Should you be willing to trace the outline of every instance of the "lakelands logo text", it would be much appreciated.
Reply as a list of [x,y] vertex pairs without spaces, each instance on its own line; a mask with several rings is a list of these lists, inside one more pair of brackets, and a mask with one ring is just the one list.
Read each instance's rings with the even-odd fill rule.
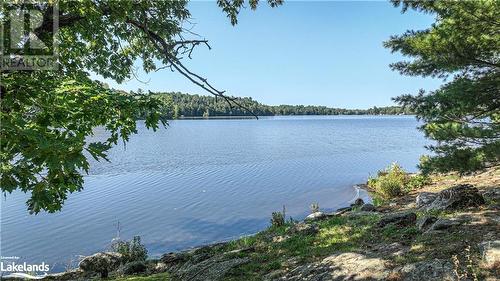
[[25,262],[22,263],[10,262],[7,263],[2,261],[1,263],[0,261],[0,271],[3,272],[48,272],[50,269],[49,265],[44,262],[43,262],[39,264],[29,264]]

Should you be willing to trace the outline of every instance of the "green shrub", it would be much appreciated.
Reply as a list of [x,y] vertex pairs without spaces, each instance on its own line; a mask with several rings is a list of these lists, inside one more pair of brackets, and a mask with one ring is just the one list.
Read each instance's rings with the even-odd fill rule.
[[393,163],[387,168],[378,172],[376,177],[370,177],[367,182],[368,186],[374,189],[380,195],[385,198],[390,198],[400,196],[404,194],[409,191],[421,188],[427,184],[431,182],[429,177],[423,174],[409,175],[401,166],[396,163]]
[[379,195],[381,194],[374,194],[372,197],[372,202],[375,207],[376,205],[376,207],[385,205],[387,203],[385,199],[381,196]]
[[369,179],[368,184],[372,188],[383,197],[388,198],[399,196],[403,194],[407,176],[407,173],[397,163],[393,163],[393,164],[384,170],[378,172],[377,177]]
[[399,196],[403,194],[403,190],[404,182],[400,179],[402,178],[387,176],[383,176],[382,178],[381,176],[377,182],[376,189],[376,191],[386,198],[390,198]]
[[421,174],[416,174],[418,175],[409,176],[406,183],[406,186],[405,186],[407,190],[414,190],[419,189],[426,185],[431,183],[431,181],[429,177],[425,175]]
[[371,175],[368,179],[367,184],[369,187],[375,188],[376,185],[378,180],[378,177],[371,177]]
[[145,261],[147,258],[147,250],[145,246],[141,242],[140,236],[136,236],[130,241],[116,241],[111,245],[111,249],[115,252],[122,254],[124,263],[125,262]]
[[284,213],[280,212],[274,212],[273,211],[272,216],[270,223],[271,221],[271,226],[274,227],[280,227],[284,225],[285,225],[285,218]]
[[315,213],[320,211],[319,203],[312,203],[310,206],[311,213]]

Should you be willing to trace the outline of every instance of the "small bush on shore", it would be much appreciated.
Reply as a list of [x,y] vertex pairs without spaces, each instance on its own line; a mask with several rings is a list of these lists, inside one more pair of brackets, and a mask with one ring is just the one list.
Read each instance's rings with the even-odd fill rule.
[[419,174],[415,175],[409,175],[398,163],[393,163],[387,168],[383,170],[378,172],[376,177],[369,178],[368,182],[368,186],[372,188],[384,198],[391,198],[403,195],[409,191],[416,189],[421,188],[425,185],[431,183],[428,177],[424,175]]
[[421,174],[417,174],[417,175],[410,176],[407,181],[406,186],[408,190],[414,190],[419,189],[426,185],[431,183],[431,181],[429,177]]
[[140,236],[136,236],[130,241],[117,241],[112,244],[111,247],[112,250],[123,255],[124,262],[128,262],[145,261],[148,256],[146,247],[142,244]]
[[312,203],[310,206],[311,213],[315,213],[320,211],[319,203]]
[[271,226],[274,227],[280,227],[284,225],[285,225],[285,217],[283,213],[281,212],[274,212],[272,213],[271,222]]
[[376,186],[378,192],[383,196],[387,198],[397,197],[398,196],[402,195],[403,191],[403,184],[400,178],[389,176],[385,176],[380,178]]

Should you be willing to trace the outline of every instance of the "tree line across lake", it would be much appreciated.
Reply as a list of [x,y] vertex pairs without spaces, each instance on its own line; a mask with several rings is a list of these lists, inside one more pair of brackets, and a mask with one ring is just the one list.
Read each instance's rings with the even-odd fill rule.
[[[178,92],[169,92],[155,93],[151,92],[149,95],[162,100],[164,105],[163,116],[169,119],[176,119],[184,117],[199,117],[222,116],[252,116],[252,111],[255,115],[262,116],[289,115],[390,115],[412,114],[412,112],[399,106],[375,107],[367,109],[353,109],[333,108],[325,106],[303,105],[266,105],[252,99],[251,97],[237,98],[237,102],[244,106],[247,110],[242,107],[232,106],[225,100],[211,96],[185,94]],[[145,95],[140,89],[137,93],[131,92],[132,95]]]

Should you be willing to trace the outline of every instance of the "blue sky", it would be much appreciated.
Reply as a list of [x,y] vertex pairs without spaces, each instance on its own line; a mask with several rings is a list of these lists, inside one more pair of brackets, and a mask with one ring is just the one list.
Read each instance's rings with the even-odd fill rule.
[[[189,4],[195,26],[192,31],[209,40],[212,50],[199,46],[195,51],[192,60],[184,62],[195,72],[209,79],[217,88],[226,90],[228,94],[236,96],[248,96],[267,104],[304,104],[351,108],[392,105],[391,97],[407,93],[415,93],[422,88],[428,90],[436,89],[442,81],[435,79],[403,76],[391,70],[388,65],[403,58],[398,54],[392,54],[382,46],[382,42],[395,34],[400,34],[409,29],[425,29],[434,21],[432,16],[414,12],[402,13],[387,2],[339,2],[333,1],[311,2],[286,1],[283,6],[271,9],[262,1],[257,10],[244,9],[240,14],[238,26],[233,26],[214,2],[193,2]],[[127,90],[177,91],[195,94],[205,94],[203,90],[192,84],[178,73],[163,70],[155,73],[138,73],[139,79],[148,83],[143,83],[134,79],[119,85],[110,81],[105,81],[115,88]]]

